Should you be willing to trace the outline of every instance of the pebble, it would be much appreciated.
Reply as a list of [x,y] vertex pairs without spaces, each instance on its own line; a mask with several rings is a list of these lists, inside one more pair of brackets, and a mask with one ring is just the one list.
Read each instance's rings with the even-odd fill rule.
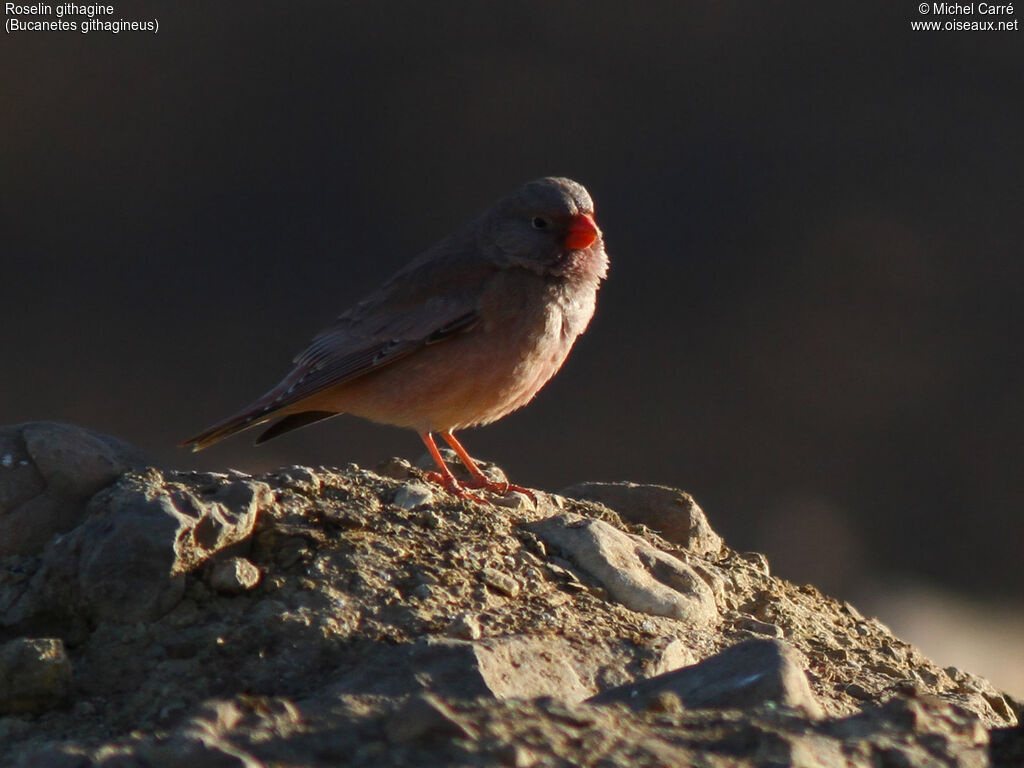
[[737,629],[745,630],[754,634],[759,635],[778,638],[782,638],[784,634],[782,629],[778,625],[749,617],[744,617],[737,621],[735,625]]
[[485,567],[481,572],[481,579],[486,585],[499,592],[509,597],[516,597],[520,591],[520,585],[513,577],[492,567]]
[[306,540],[301,537],[291,537],[281,542],[280,547],[276,555],[276,559],[279,565],[283,568],[288,568],[294,565],[302,558],[310,554],[311,551],[308,546]]
[[433,588],[428,584],[422,583],[413,588],[412,595],[417,598],[423,600],[427,600],[433,596]]
[[471,739],[476,739],[476,733],[468,724],[464,724],[452,710],[439,698],[430,694],[424,693],[412,697],[394,713],[384,727],[390,741],[400,743],[414,741],[430,735],[444,734]]
[[259,568],[245,558],[239,557],[233,557],[216,563],[211,570],[209,581],[210,587],[221,594],[241,594],[253,588],[259,583],[261,576]]
[[447,629],[447,634],[452,637],[469,640],[475,640],[480,638],[482,633],[480,622],[478,615],[470,612],[465,612],[455,617]]
[[530,768],[537,764],[538,758],[528,748],[515,744],[507,744],[500,749],[497,755],[502,764],[511,768]]
[[537,506],[530,497],[523,493],[518,491],[513,492],[500,496],[496,496],[491,499],[491,503],[495,506],[512,509],[523,509]]
[[405,510],[410,510],[430,504],[434,502],[435,498],[433,491],[425,485],[420,483],[407,483],[401,487],[394,497],[393,504]]
[[412,464],[407,460],[402,458],[392,457],[391,459],[377,466],[376,471],[382,476],[397,480],[407,480],[411,475]]
[[322,485],[320,477],[310,468],[302,466],[293,466],[279,473],[280,481],[283,487],[288,488],[309,494],[315,494],[320,492]]

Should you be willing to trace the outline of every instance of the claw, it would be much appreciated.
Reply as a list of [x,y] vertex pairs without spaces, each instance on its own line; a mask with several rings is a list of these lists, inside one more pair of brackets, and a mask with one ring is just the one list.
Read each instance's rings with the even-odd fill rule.
[[442,459],[432,436],[429,432],[420,435],[440,471],[426,473],[427,477],[440,485],[449,492],[458,497],[487,504],[485,499],[470,493],[466,489],[489,491],[503,496],[513,492],[519,492],[525,494],[537,505],[537,498],[531,490],[515,484],[490,480],[479,468],[462,445],[455,438],[450,430],[440,434],[453,449],[472,477],[471,481],[462,484],[456,479]]
[[470,488],[476,490],[485,490],[503,496],[516,492],[524,494],[536,504],[537,500],[535,495],[532,490],[506,481],[502,482],[494,481],[490,480],[481,474],[480,478],[475,478],[471,481],[463,484],[465,488]]
[[450,473],[446,475],[439,472],[427,471],[425,475],[427,479],[439,485],[446,491],[459,498],[480,503],[487,503],[486,499],[470,492]]

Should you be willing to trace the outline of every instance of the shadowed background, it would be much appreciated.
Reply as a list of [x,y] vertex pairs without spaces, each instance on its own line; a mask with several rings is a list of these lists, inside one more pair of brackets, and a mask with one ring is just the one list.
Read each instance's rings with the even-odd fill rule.
[[[918,2],[861,4],[619,3],[589,1],[549,4],[305,3],[121,3],[118,18],[160,18],[160,33],[20,33],[0,44],[0,214],[2,221],[0,424],[45,419],[73,422],[124,437],[166,466],[259,471],[285,464],[375,464],[393,454],[416,458],[422,447],[414,434],[342,417],[255,449],[246,435],[192,457],[174,444],[245,404],[275,383],[314,332],[429,244],[526,180],[548,174],[570,175],[591,189],[613,264],[593,323],[563,371],[526,410],[463,437],[474,455],[499,462],[517,482],[551,490],[585,479],[675,484],[692,492],[733,547],[766,551],[778,573],[875,607],[898,632],[922,594],[939,595],[933,617],[960,617],[942,595],[961,594],[976,618],[909,636],[929,651],[929,637],[961,633],[965,642],[938,660],[966,665],[986,622],[1018,610],[1024,571],[1021,338],[1024,262],[1021,257],[1024,99],[1023,33],[911,32]],[[1000,646],[1001,672],[979,661],[970,668],[1024,693],[1024,650],[1018,636]]]

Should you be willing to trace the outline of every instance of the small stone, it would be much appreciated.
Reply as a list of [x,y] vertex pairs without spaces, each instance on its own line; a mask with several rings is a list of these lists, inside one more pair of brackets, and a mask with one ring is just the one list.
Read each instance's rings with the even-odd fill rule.
[[709,708],[749,708],[771,703],[802,709],[809,716],[816,719],[823,717],[824,712],[810,688],[801,658],[795,649],[778,640],[751,639],[735,645],[695,665],[602,692],[587,702],[595,704],[625,703],[633,709],[643,709],[652,698],[668,690],[678,696],[686,707],[694,709]]
[[659,656],[653,668],[653,675],[661,674],[695,664],[698,660],[691,649],[678,638],[672,638],[661,651]]
[[240,594],[253,588],[259,583],[261,576],[259,568],[243,557],[233,557],[215,563],[210,573],[209,584],[215,591],[224,594]]
[[291,537],[282,541],[276,555],[276,561],[283,568],[289,568],[297,563],[305,556],[310,554],[310,550],[305,539],[301,537]]
[[849,602],[845,601],[842,604],[842,610],[849,615],[856,621],[864,621],[865,619],[855,606]]
[[506,744],[498,751],[497,756],[502,765],[512,768],[530,768],[537,764],[537,756],[525,747],[517,744]]
[[691,495],[678,489],[665,486],[624,482],[609,483],[587,482],[571,486],[560,492],[564,496],[601,503],[614,510],[624,520],[631,523],[644,525],[661,533],[664,538],[697,554],[718,554],[724,541],[710,526],[704,513],[696,503]]
[[768,559],[763,553],[753,552],[736,553],[739,558],[747,563],[763,576],[770,576],[770,565]]
[[486,585],[499,592],[509,597],[516,597],[520,591],[520,585],[512,576],[491,567],[485,567],[481,572],[481,579]]
[[441,527],[444,521],[442,517],[433,510],[428,508],[421,513],[420,521],[423,526],[429,529],[437,529]]
[[412,466],[410,462],[403,458],[394,457],[376,467],[376,471],[379,475],[393,479],[403,481],[408,479],[411,475]]
[[0,714],[32,713],[48,710],[63,701],[69,692],[71,680],[71,664],[60,638],[19,638],[0,645]]
[[518,491],[514,491],[507,494],[493,497],[490,503],[500,507],[512,509],[527,509],[535,506],[535,502],[525,493]]
[[750,632],[754,634],[777,638],[782,638],[784,634],[782,629],[775,624],[758,620],[751,617],[745,617],[738,620],[735,624],[736,628]]
[[312,469],[302,466],[293,466],[279,473],[278,476],[283,487],[309,494],[315,494],[320,492],[322,484],[320,478]]
[[449,625],[447,629],[447,634],[452,637],[469,640],[480,639],[482,632],[479,618],[476,614],[469,612],[458,615]]
[[427,692],[412,697],[394,713],[385,726],[385,731],[390,741],[398,743],[409,742],[432,736],[452,736],[470,739],[476,739],[476,733],[468,724],[464,724],[452,710],[439,698]]
[[670,691],[663,691],[650,699],[647,703],[647,710],[651,712],[662,713],[675,713],[683,711],[684,707],[682,702],[678,695]]
[[605,522],[566,512],[523,526],[560,552],[603,586],[611,597],[632,610],[682,620],[693,626],[707,626],[718,620],[718,612],[712,590],[696,571],[678,559],[658,549],[643,539],[627,534]]
[[873,699],[874,695],[858,683],[854,682],[846,685],[843,689],[846,694],[858,700],[865,701]]
[[427,486],[421,483],[407,483],[401,487],[396,494],[392,503],[396,506],[406,510],[410,510],[431,504],[435,501],[435,496],[432,490]]

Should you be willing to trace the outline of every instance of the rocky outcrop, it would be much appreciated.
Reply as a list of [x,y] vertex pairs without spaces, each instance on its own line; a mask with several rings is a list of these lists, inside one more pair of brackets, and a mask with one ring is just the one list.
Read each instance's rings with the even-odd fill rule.
[[[444,765],[975,766],[1011,759],[1021,744],[1015,704],[978,677],[935,665],[854,607],[773,577],[763,556],[732,551],[714,532],[693,498],[672,489],[628,484],[575,486],[563,495],[510,496],[487,503],[455,499],[431,484],[409,463],[393,459],[377,471],[294,467],[261,476],[133,469],[95,487],[66,530],[0,559],[0,766],[224,766]],[[25,497],[26,472],[5,477],[0,467],[0,500]]]
[[118,439],[66,424],[46,422],[35,422],[0,428],[0,557],[38,553],[53,536],[71,530],[81,521],[85,514],[85,503],[92,495],[118,478],[129,469],[146,466],[146,459],[140,452]]

